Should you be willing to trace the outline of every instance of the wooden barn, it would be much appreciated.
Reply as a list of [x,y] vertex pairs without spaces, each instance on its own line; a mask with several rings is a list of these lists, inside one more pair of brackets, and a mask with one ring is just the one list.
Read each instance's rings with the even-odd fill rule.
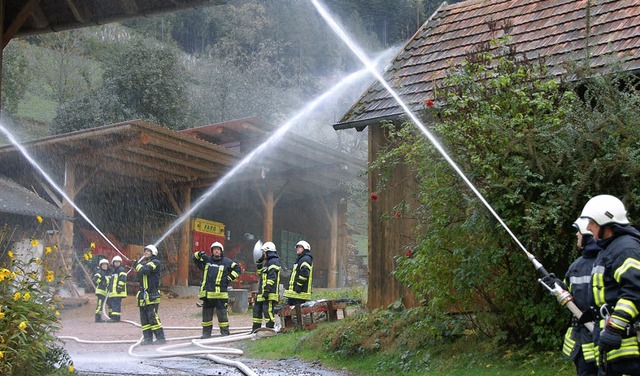
[[[608,67],[607,63],[617,59],[622,61],[622,70],[640,71],[640,3],[632,0],[605,0],[601,1],[575,0],[473,0],[450,5],[444,3],[415,34],[393,60],[384,73],[384,79],[392,85],[408,106],[416,113],[424,111],[425,101],[433,97],[433,91],[446,75],[447,69],[460,63],[468,54],[489,41],[507,34],[512,38],[508,44],[531,60],[541,59],[549,68],[552,75],[565,74],[565,62],[587,63],[596,70]],[[369,269],[368,308],[382,307],[401,299],[405,305],[412,305],[416,302],[411,291],[394,280],[391,274],[394,268],[394,257],[403,254],[416,237],[413,220],[407,219],[384,220],[396,204],[412,201],[412,176],[399,166],[385,192],[374,192],[380,178],[374,174],[369,174],[369,185],[372,198],[369,202]],[[386,144],[387,135],[381,125],[384,121],[398,124],[403,121],[403,110],[379,82],[374,82],[334,127],[338,130],[354,128],[360,131],[367,129],[369,137],[369,162],[375,160],[377,154]]]
[[[95,242],[99,248],[93,252],[111,257],[117,255],[108,243],[101,240],[91,224],[107,235],[118,250],[131,260],[139,257],[142,247],[166,237],[158,246],[167,265],[163,278],[166,285],[183,286],[199,283],[201,276],[190,274],[192,251],[208,250],[212,241],[198,238],[209,233],[225,244],[226,254],[244,263],[247,272],[255,269],[252,257],[253,246],[258,239],[274,241],[279,249],[285,266],[291,267],[295,259],[295,243],[303,238],[311,244],[315,260],[315,287],[340,287],[347,284],[347,241],[346,210],[348,203],[348,184],[359,177],[365,162],[305,138],[291,134],[275,140],[262,152],[249,159],[254,149],[272,136],[275,127],[257,118],[246,118],[177,132],[145,121],[131,121],[33,140],[22,144],[26,151],[60,188],[64,194],[53,189],[15,145],[0,146],[0,172],[24,186],[32,187],[39,195],[59,204],[68,217],[75,217],[75,221],[63,220],[61,227],[61,247],[70,257]],[[80,213],[67,198],[74,202]]]

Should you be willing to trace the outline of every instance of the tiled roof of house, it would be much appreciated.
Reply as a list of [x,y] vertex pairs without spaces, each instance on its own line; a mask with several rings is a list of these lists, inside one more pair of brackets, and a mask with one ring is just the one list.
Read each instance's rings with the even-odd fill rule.
[[[443,4],[421,28],[393,60],[384,77],[412,109],[419,110],[425,100],[431,97],[434,86],[439,84],[446,75],[447,69],[460,63],[469,52],[477,51],[478,47],[506,33],[512,38],[509,44],[515,46],[516,52],[525,54],[530,61],[542,58],[554,76],[565,73],[565,61],[584,61],[589,50],[591,68],[601,69],[620,58],[626,71],[640,71],[640,0],[472,0],[451,5]],[[338,129],[355,127],[360,129],[379,120],[398,116],[403,112],[391,95],[376,80],[334,127]]]
[[59,208],[40,197],[38,195],[8,178],[0,175],[0,213],[7,213],[27,216],[31,216],[35,219],[38,215],[44,218],[59,219],[72,219]]

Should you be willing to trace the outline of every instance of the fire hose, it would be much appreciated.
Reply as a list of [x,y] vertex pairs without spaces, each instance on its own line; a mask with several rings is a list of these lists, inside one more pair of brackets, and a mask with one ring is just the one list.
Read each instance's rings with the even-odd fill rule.
[[[227,347],[209,346],[215,344],[220,344],[250,339],[255,340],[260,338],[272,336],[277,334],[277,330],[266,328],[262,328],[252,332],[245,332],[222,337],[217,337],[206,339],[200,339],[200,336],[191,336],[185,337],[167,338],[168,341],[187,340],[191,340],[187,342],[163,346],[157,348],[157,353],[153,354],[143,354],[135,353],[134,349],[140,345],[144,337],[137,340],[116,340],[106,341],[84,340],[71,336],[60,336],[59,339],[67,339],[86,344],[107,344],[132,343],[128,350],[128,354],[134,357],[152,359],[174,357],[202,355],[207,359],[219,364],[237,368],[244,374],[248,376],[258,376],[252,369],[241,362],[228,359],[213,354],[236,355],[243,355],[243,350]],[[201,329],[201,327],[162,327],[166,330],[188,330]],[[108,315],[106,311],[106,302],[109,298],[108,293],[102,307],[102,313],[103,317],[108,319]],[[197,346],[198,350],[175,351],[175,349]],[[136,322],[128,320],[122,320],[121,322],[130,324],[140,328],[140,324]],[[250,326],[249,327],[233,328],[239,330],[251,330]]]
[[[534,266],[536,270],[541,277],[538,280],[551,294],[555,296],[560,304],[565,307],[578,319],[582,318],[583,313],[576,305],[573,300],[571,293],[561,286],[549,272],[547,272],[543,265],[528,251],[524,250],[527,256]],[[594,329],[594,322],[587,322],[583,324],[592,334]],[[553,280],[553,287],[546,282],[551,279]]]

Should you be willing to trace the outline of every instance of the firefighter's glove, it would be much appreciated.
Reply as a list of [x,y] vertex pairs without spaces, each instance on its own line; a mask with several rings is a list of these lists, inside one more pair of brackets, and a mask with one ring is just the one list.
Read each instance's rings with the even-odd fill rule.
[[541,279],[548,286],[553,289],[554,288],[556,283],[564,290],[569,290],[563,281],[556,277],[554,273],[549,273],[549,275]]
[[262,295],[265,300],[268,300],[270,292],[268,291],[264,291]]
[[594,307],[589,307],[589,308],[582,312],[581,316],[577,319],[577,324],[582,325],[586,323],[593,322],[595,321],[597,316],[597,312]]
[[304,290],[303,289],[302,285],[296,283],[293,288],[296,293],[300,293]]
[[609,326],[607,326],[600,332],[599,343],[599,350],[606,352],[620,348],[622,343],[622,331]]

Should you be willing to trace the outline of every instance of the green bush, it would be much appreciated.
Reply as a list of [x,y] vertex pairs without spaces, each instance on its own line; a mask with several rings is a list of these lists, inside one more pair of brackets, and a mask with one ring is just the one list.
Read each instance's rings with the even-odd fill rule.
[[[66,375],[74,373],[72,362],[61,343],[54,334],[59,328],[58,323],[59,314],[54,296],[55,288],[64,282],[62,275],[51,269],[59,252],[56,246],[46,247],[43,258],[32,257],[28,260],[18,257],[11,248],[11,234],[16,229],[11,229],[7,224],[0,231],[0,304],[0,374],[8,376],[25,376]],[[38,242],[34,237],[30,244],[37,248]],[[37,270],[42,266],[42,274]],[[38,222],[42,222],[42,218],[38,217]]]
[[[562,277],[569,264],[576,256],[574,231],[571,226],[589,197],[603,193],[618,195],[626,203],[632,216],[640,200],[639,178],[640,106],[637,78],[622,75],[600,76],[591,73],[588,80],[574,82],[571,86],[549,78],[544,64],[534,64],[508,47],[508,38],[472,55],[461,65],[452,69],[433,101],[426,103],[423,116],[450,156],[518,239],[550,271]],[[392,210],[408,212],[420,221],[416,230],[418,241],[412,251],[396,258],[395,278],[412,288],[433,312],[473,312],[475,330],[511,343],[527,343],[538,348],[558,349],[569,314],[537,283],[534,268],[519,245],[427,140],[411,125],[388,127],[388,148],[380,153],[372,168],[372,173],[381,173],[383,184],[399,165],[408,165],[418,178],[412,208],[407,200]]]

